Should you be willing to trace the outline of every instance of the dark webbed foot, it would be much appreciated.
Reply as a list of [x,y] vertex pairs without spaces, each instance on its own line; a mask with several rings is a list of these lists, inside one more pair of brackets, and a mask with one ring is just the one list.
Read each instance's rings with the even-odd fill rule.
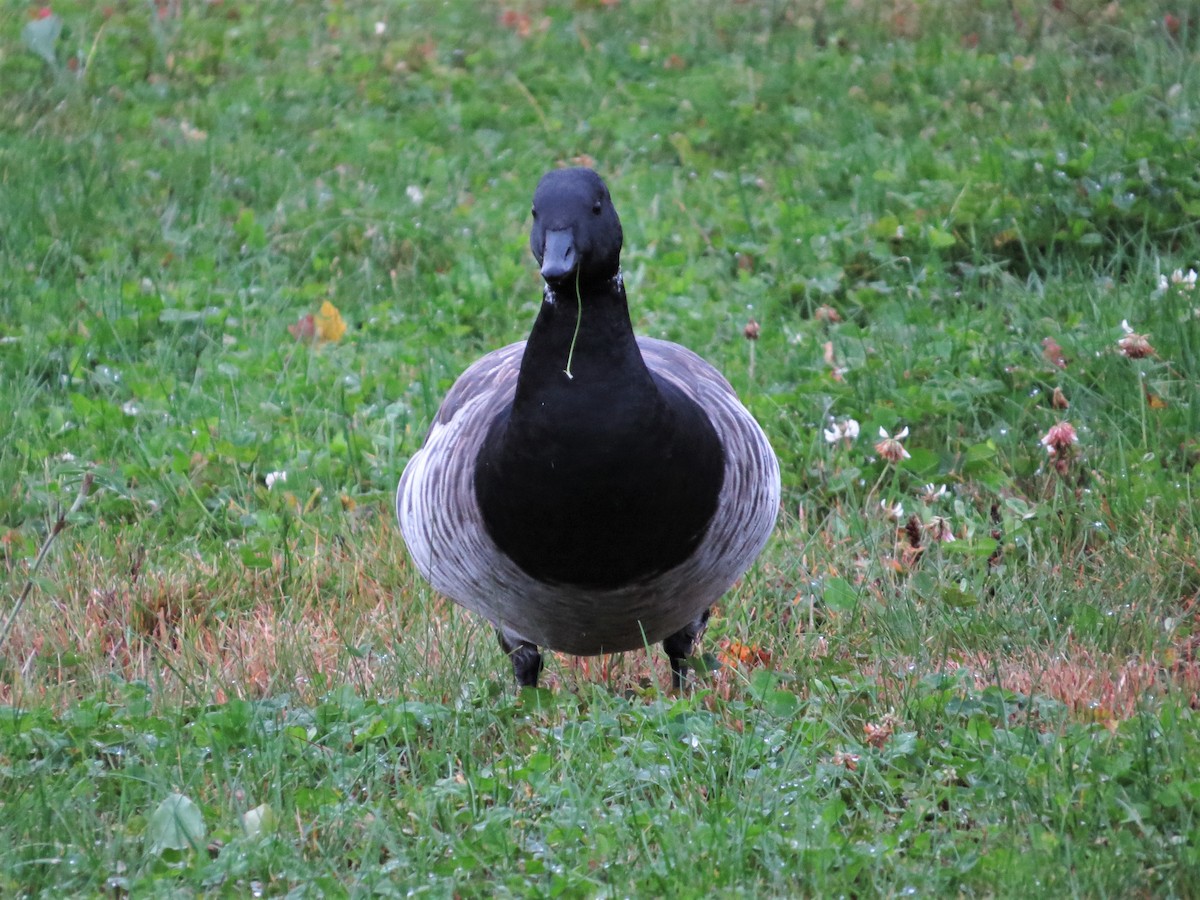
[[526,641],[511,641],[501,631],[497,630],[497,634],[501,648],[510,658],[516,680],[519,686],[536,687],[539,675],[543,667],[543,659],[536,645]]
[[672,675],[672,687],[678,690],[682,689],[686,680],[687,670],[685,660],[693,654],[697,642],[705,630],[711,613],[711,609],[704,611],[698,618],[664,640],[662,645],[669,658]]

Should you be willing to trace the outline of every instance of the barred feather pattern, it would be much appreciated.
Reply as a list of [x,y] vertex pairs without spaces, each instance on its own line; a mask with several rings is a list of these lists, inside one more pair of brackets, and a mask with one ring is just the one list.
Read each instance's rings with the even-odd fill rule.
[[576,655],[626,651],[656,643],[687,625],[719,599],[758,557],[775,524],[780,498],[779,464],[764,433],[720,372],[690,350],[669,342],[643,337],[637,341],[649,370],[674,383],[707,412],[725,451],[725,473],[717,509],[701,543],[687,560],[666,572],[618,588],[601,590],[542,582],[525,573],[499,549],[487,532],[474,493],[474,463],[493,418],[512,401],[525,342],[514,343],[485,355],[464,372],[445,398],[422,448],[413,456],[403,472],[397,492],[397,514],[402,534],[417,568],[436,590],[491,622],[509,638]]

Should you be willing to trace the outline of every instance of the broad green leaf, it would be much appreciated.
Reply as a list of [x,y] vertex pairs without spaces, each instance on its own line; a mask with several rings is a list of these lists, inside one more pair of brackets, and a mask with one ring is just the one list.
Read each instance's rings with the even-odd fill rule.
[[940,464],[940,459],[937,453],[921,447],[910,447],[909,451],[910,457],[900,463],[903,468],[919,476],[925,476],[934,473]]
[[953,246],[957,243],[957,239],[954,234],[932,226],[928,230],[927,235],[927,239],[930,246],[935,249],[945,249]]
[[57,66],[56,45],[63,28],[62,19],[54,13],[27,23],[22,30],[21,37],[26,46],[51,66]]
[[948,554],[956,554],[962,556],[971,556],[979,558],[989,557],[995,551],[998,544],[996,539],[986,536],[977,535],[969,541],[963,540],[941,544],[942,551]]
[[768,713],[781,717],[789,717],[794,715],[800,707],[800,700],[794,692],[780,689],[770,691],[764,699],[764,707]]
[[967,449],[966,456],[966,460],[968,463],[994,459],[997,454],[997,449],[993,441],[989,440],[984,442],[972,445]]
[[834,577],[827,580],[823,594],[823,600],[827,607],[838,612],[849,612],[857,606],[858,596],[854,588],[845,578]]
[[1023,520],[1032,518],[1037,515],[1037,507],[1020,498],[1014,497],[1004,499],[1004,505],[1007,510],[1015,516]]
[[145,834],[152,853],[159,854],[166,850],[187,850],[197,848],[204,840],[206,832],[202,814],[198,806],[186,796],[172,792],[158,806],[148,821]]
[[239,555],[243,564],[249,569],[269,569],[273,566],[272,547],[269,538],[259,535],[239,547]]
[[244,813],[242,817],[243,827],[248,837],[255,838],[273,833],[278,826],[277,816],[270,804],[264,803]]
[[956,587],[951,586],[946,588],[942,591],[941,598],[943,602],[948,606],[961,609],[973,607],[978,604],[978,597],[972,592],[962,590]]

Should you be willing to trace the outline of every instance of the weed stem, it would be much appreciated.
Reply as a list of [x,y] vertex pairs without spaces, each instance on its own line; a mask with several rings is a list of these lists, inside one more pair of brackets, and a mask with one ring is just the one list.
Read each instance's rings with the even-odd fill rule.
[[50,531],[46,537],[31,567],[23,588],[0,633],[0,651],[4,647],[17,617],[32,589],[35,578],[56,537],[65,529],[68,517],[79,511],[88,497],[94,478],[93,473],[88,472],[83,477],[78,494],[68,510],[59,514]]
[[582,314],[582,300],[579,285],[579,272],[577,268],[575,286],[577,301],[577,317],[573,334],[568,354],[568,358],[564,372],[569,379],[573,380],[572,365],[573,355],[580,329]]

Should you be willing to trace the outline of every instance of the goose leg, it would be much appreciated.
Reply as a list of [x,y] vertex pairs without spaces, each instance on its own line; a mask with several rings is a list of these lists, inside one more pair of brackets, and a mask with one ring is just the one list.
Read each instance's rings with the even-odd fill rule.
[[543,659],[536,645],[522,640],[511,640],[498,628],[496,632],[501,647],[511,660],[515,677],[519,686],[536,687],[539,674],[543,667]]
[[687,673],[686,659],[693,654],[696,643],[705,631],[711,613],[710,609],[704,611],[698,618],[664,640],[662,645],[669,658],[672,675],[672,687],[678,690],[683,688]]

